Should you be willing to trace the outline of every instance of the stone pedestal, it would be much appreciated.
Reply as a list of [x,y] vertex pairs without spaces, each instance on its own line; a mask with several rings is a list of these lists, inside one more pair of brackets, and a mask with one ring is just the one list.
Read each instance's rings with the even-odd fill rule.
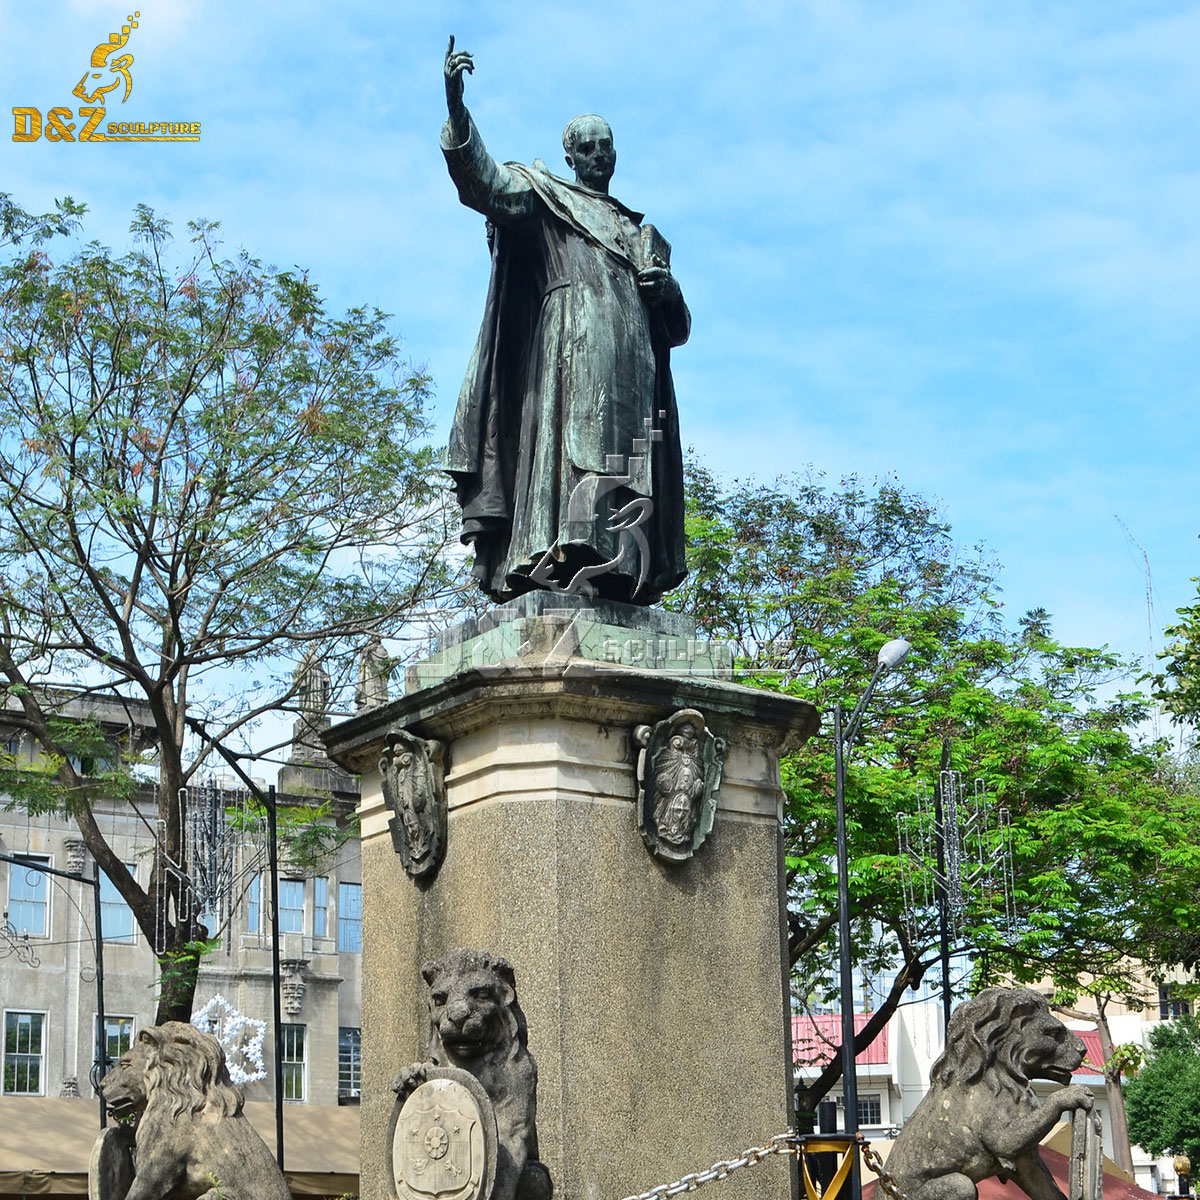
[[[363,992],[362,1196],[377,1200],[388,1196],[390,1083],[399,1068],[428,1054],[428,1018],[420,965],[463,945],[488,950],[512,961],[539,1073],[537,1134],[559,1200],[618,1200],[759,1144],[789,1126],[791,1086],[788,1005],[786,997],[778,758],[814,733],[818,714],[805,702],[739,686],[714,675],[683,675],[585,660],[558,624],[539,617],[507,662],[458,672],[336,727],[325,736],[333,759],[362,775]],[[658,722],[681,708],[696,708],[727,745],[714,829],[692,858],[675,866],[652,858],[638,833],[635,725]],[[444,743],[448,826],[445,858],[434,878],[415,883],[405,874],[388,831],[378,763],[389,730],[403,729]],[[722,1182],[720,1200],[788,1196],[789,1174],[783,1158]]]

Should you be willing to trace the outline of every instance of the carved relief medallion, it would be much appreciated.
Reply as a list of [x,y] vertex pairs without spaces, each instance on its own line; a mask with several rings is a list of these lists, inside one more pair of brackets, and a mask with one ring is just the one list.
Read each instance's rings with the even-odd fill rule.
[[431,877],[437,872],[445,853],[447,822],[443,766],[444,748],[441,742],[418,737],[405,730],[392,730],[387,737],[388,745],[380,760],[383,795],[393,815],[388,819],[394,847],[401,858],[405,870],[412,879]]
[[638,827],[648,848],[660,860],[671,863],[685,861],[699,848],[713,827],[726,744],[710,732],[699,710],[683,709],[652,726],[640,725],[634,729],[634,742],[642,748],[638,760]]
[[88,1200],[124,1200],[132,1185],[136,1174],[133,1157],[134,1142],[132,1129],[124,1125],[109,1125],[97,1138],[93,1146],[88,1171]]
[[392,1162],[392,1194],[402,1200],[486,1200],[491,1194],[495,1179],[498,1139],[493,1106],[485,1090],[472,1075],[454,1067],[427,1066],[426,1081],[395,1105],[389,1134]]

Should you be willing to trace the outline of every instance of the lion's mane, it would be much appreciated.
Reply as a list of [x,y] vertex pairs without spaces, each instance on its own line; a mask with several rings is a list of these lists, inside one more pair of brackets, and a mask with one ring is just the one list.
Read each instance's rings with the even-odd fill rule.
[[994,1093],[1007,1092],[1016,1098],[1024,1095],[1030,1084],[1020,1061],[1021,1033],[1030,1020],[1049,1013],[1047,1000],[1031,991],[995,987],[983,990],[972,1000],[960,1006],[952,1015],[948,1026],[945,1050],[931,1068],[931,1082],[947,1087],[953,1084],[966,1087],[982,1079]]
[[148,1048],[145,1072],[145,1085],[148,1110],[164,1105],[172,1122],[185,1115],[213,1112],[225,1116],[235,1116],[243,1110],[244,1097],[230,1078],[223,1049],[215,1038],[201,1033],[188,1024],[181,1022],[168,1022],[139,1032],[138,1037]]

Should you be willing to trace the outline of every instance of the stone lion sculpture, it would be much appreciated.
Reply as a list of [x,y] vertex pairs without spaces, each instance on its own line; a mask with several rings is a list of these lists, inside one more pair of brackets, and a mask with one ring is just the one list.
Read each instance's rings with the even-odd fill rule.
[[139,1114],[134,1141],[134,1175],[127,1194],[112,1200],[292,1200],[274,1157],[242,1112],[244,1096],[231,1082],[222,1047],[215,1038],[179,1021],[144,1029],[99,1086],[107,1109],[118,1118]]
[[[1038,1151],[1040,1141],[1066,1113],[1077,1109],[1090,1110],[1095,1100],[1090,1089],[1069,1083],[1085,1054],[1084,1042],[1052,1015],[1047,1002],[1038,992],[991,987],[957,1009],[949,1021],[945,1050],[931,1069],[931,1089],[901,1130],[885,1166],[909,1200],[977,1200],[977,1182],[994,1175],[1015,1182],[1034,1200],[1065,1200]],[[1031,1086],[1032,1079],[1048,1079],[1064,1085],[1040,1103]]]
[[527,1024],[517,999],[513,968],[507,960],[475,949],[457,949],[442,959],[422,965],[422,975],[429,989],[431,1063],[414,1063],[401,1072],[392,1087],[402,1101],[424,1080],[427,1066],[450,1066],[464,1070],[479,1080],[494,1107],[499,1143],[495,1182],[490,1200],[551,1200],[552,1184],[548,1170],[538,1159],[536,1116],[537,1067],[527,1045]]

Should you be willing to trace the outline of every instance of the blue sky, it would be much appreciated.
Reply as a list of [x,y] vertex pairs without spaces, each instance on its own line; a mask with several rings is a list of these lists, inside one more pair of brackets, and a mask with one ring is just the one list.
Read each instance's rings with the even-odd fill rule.
[[[0,142],[0,187],[31,208],[68,193],[88,204],[87,234],[122,249],[134,204],[144,201],[175,220],[219,219],[229,251],[243,247],[272,264],[307,267],[334,304],[373,303],[393,314],[411,355],[433,372],[438,434],[444,437],[482,310],[488,266],[481,218],[459,206],[436,143],[445,108],[440,69],[448,33],[477,57],[465,97],[495,157],[561,165],[560,129],[577,112],[599,111],[612,123],[619,155],[612,191],[662,229],[693,316],[692,340],[673,356],[684,438],[714,470],[739,478],[813,466],[831,476],[896,474],[909,487],[939,500],[961,543],[983,542],[1003,566],[1004,599],[1014,614],[1044,604],[1063,639],[1147,653],[1145,567],[1116,516],[1147,551],[1154,583],[1154,640],[1200,574],[1200,404],[1200,175],[1195,136],[1200,98],[1200,5],[1066,0],[953,3],[938,0],[637,3],[232,3],[221,0],[140,0],[129,101],[108,97],[116,120],[201,122],[201,142],[181,145]],[[94,48],[133,11],[106,0],[4,1],[0,73],[5,106],[78,106],[71,94]]]

